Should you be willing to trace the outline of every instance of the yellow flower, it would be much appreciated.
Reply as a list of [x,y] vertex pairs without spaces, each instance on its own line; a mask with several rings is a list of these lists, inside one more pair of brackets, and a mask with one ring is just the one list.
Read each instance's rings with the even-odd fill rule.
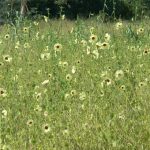
[[86,93],[85,92],[81,92],[79,95],[79,99],[81,100],[85,100],[86,98]]
[[90,37],[90,38],[89,42],[92,43],[96,42],[98,39],[97,35],[92,34]]
[[54,46],[54,50],[57,51],[61,51],[62,49],[62,45],[58,43],[57,42]]
[[110,34],[106,33],[104,37],[105,41],[108,42],[110,41]]
[[50,128],[48,124],[44,124],[42,128],[43,128],[44,132],[47,133],[50,131]]
[[33,119],[32,121],[31,119],[27,121],[27,124],[30,128],[33,124]]
[[35,26],[38,26],[39,24],[40,23],[35,21],[33,22]]
[[118,81],[119,80],[124,77],[124,72],[121,70],[117,70],[115,73],[115,77]]
[[93,34],[93,33],[95,29],[96,28],[92,27],[90,29],[90,33]]
[[80,42],[84,48],[87,44],[87,41],[85,40],[81,40],[81,42]]
[[24,48],[30,48],[30,47],[29,43],[25,43],[24,46]]
[[143,33],[144,32],[144,28],[139,28],[138,30],[137,28],[137,33],[138,35]]
[[71,90],[70,94],[72,95],[70,96],[76,96],[77,94],[76,90]]
[[62,65],[64,68],[68,67],[68,62],[63,62]]
[[8,34],[7,35],[6,33],[5,38],[7,41],[10,37],[10,35]]
[[101,45],[101,49],[109,49],[110,47],[109,43],[105,42],[104,41]]
[[104,83],[108,86],[112,84],[112,80],[110,78],[106,78],[104,81]]
[[63,20],[65,20],[65,15],[62,15],[61,18]]
[[120,28],[122,28],[123,24],[122,22],[117,22],[115,26],[118,31]]
[[50,58],[50,53],[42,53],[41,55],[41,59],[44,60],[49,60]]
[[48,17],[46,16],[44,16],[44,19],[47,24],[48,21]]
[[4,55],[3,58],[4,61],[7,62],[11,62],[12,61],[12,57],[11,57],[8,55]]
[[3,62],[0,62],[0,67],[1,67],[5,64]]
[[6,118],[7,116],[7,110],[2,110],[2,118]]
[[5,89],[1,88],[0,89],[0,97],[6,97],[7,95],[7,93]]
[[69,74],[66,75],[66,80],[69,81],[73,80],[72,79],[72,76]]
[[28,27],[24,27],[23,30],[24,33],[28,33],[29,32],[29,28]]

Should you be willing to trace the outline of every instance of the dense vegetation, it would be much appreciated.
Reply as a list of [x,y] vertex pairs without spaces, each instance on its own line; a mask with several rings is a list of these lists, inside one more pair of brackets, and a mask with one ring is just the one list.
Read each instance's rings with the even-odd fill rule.
[[[111,18],[118,17],[129,19],[133,17],[139,18],[144,15],[149,13],[148,11],[150,7],[150,1],[148,0],[138,0],[134,1],[130,0],[28,0],[27,3],[29,10],[28,14],[32,15],[39,14],[48,15],[48,8],[51,17],[58,17],[60,13],[64,13],[67,17],[73,19],[77,17],[78,15],[84,17],[89,17],[90,14],[97,14],[102,13]],[[0,11],[0,15],[4,17],[8,16],[8,12],[9,13],[9,17],[12,16],[13,16],[13,18],[16,13],[16,11],[20,11],[20,1],[22,0],[15,0],[17,1],[11,0],[0,0],[0,4],[2,9]]]
[[76,22],[65,20],[50,20],[44,16],[45,21],[36,22],[25,20],[15,26],[6,25],[1,28],[0,37],[0,109],[1,113],[0,132],[0,147],[4,150],[73,150],[150,150],[150,66],[150,33],[149,20],[143,20],[139,22],[131,22],[103,23],[98,20],[77,20]]

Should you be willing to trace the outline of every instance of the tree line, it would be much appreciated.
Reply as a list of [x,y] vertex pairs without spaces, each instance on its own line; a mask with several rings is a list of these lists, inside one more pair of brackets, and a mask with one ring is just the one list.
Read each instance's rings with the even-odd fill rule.
[[62,14],[65,14],[67,18],[72,19],[76,19],[78,15],[79,16],[82,17],[87,18],[91,15],[96,15],[100,13],[102,13],[106,15],[110,18],[120,18],[129,19],[133,17],[140,18],[140,16],[145,15],[145,14],[149,15],[150,4],[150,0],[0,0],[0,7],[1,5],[0,14],[0,18],[13,17],[16,15],[16,12],[23,16],[47,15],[51,17],[59,17],[61,13]]

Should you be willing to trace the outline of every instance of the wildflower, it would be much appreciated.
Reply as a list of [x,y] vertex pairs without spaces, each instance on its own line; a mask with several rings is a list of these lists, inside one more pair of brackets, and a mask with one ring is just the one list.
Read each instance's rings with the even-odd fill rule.
[[36,108],[35,106],[34,111],[39,112],[43,111],[42,110],[42,107],[40,105],[36,105]]
[[99,57],[99,53],[97,49],[95,51],[94,49],[92,53],[95,55],[93,57],[96,59],[100,58]]
[[101,45],[101,49],[109,49],[110,47],[109,43],[105,42],[104,41]]
[[37,25],[38,27],[39,23],[35,21],[33,23],[36,27]]
[[1,88],[0,89],[0,97],[6,97],[7,95],[7,93],[5,89]]
[[74,32],[74,28],[72,27],[70,31],[70,33],[73,33]]
[[47,52],[49,50],[49,46],[45,46],[47,47],[43,50]]
[[122,22],[117,22],[115,26],[118,31],[120,28],[122,28],[123,24]]
[[68,67],[68,62],[63,62],[62,65],[64,68]]
[[50,131],[50,128],[48,124],[44,124],[42,128],[43,128],[44,132],[47,133]]
[[93,34],[93,33],[95,29],[96,28],[92,27],[90,29],[90,33]]
[[76,70],[76,67],[74,66],[72,66],[72,74],[75,74]]
[[42,94],[40,93],[35,93],[35,97],[38,101],[39,100],[42,98]]
[[23,31],[24,33],[28,33],[29,32],[29,28],[25,27],[24,26]]
[[58,64],[61,68],[62,64],[63,66],[63,62],[60,60]]
[[39,40],[39,32],[37,32],[35,37],[36,37],[37,40]]
[[24,48],[30,48],[30,47],[29,43],[25,43],[24,46]]
[[73,80],[72,79],[72,76],[69,74],[66,75],[66,80],[69,81]]
[[63,20],[65,20],[65,15],[62,15],[61,18]]
[[121,70],[117,70],[115,73],[115,77],[118,81],[119,80],[124,77],[124,72]]
[[52,74],[48,74],[48,78],[51,79],[52,79]]
[[66,99],[68,99],[70,96],[70,94],[66,93],[64,97]]
[[141,82],[143,81],[139,82],[139,87],[143,87],[146,86],[146,82]]
[[104,37],[105,41],[108,42],[110,41],[110,34],[106,33]]
[[101,46],[101,42],[97,42],[96,44],[96,48],[99,49]]
[[54,46],[54,50],[57,51],[61,51],[62,49],[62,45],[58,43],[57,42]]
[[89,42],[92,43],[97,41],[98,39],[97,35],[92,34],[90,37],[90,38]]
[[7,35],[6,33],[5,38],[7,41],[10,37],[10,35],[8,34]]
[[104,81],[106,84],[108,86],[112,84],[112,80],[110,78],[106,78]]
[[150,53],[150,50],[146,48],[146,50],[145,48],[143,54],[146,55]]
[[7,62],[11,62],[12,61],[12,57],[11,57],[8,55],[4,55],[3,58],[4,61]]
[[102,77],[103,77],[107,76],[108,72],[106,71],[102,71],[101,76]]
[[47,117],[48,116],[48,112],[46,111],[44,111],[44,116]]
[[126,89],[125,85],[121,85],[120,88],[121,90],[125,91],[125,87]]
[[4,65],[4,63],[2,62],[0,62],[0,67]]
[[144,29],[143,28],[139,28],[138,30],[137,28],[137,33],[138,35],[143,33],[144,31]]
[[69,135],[69,130],[65,129],[64,131],[63,129],[63,135]]
[[33,119],[32,121],[31,119],[27,121],[27,124],[30,128],[33,124]]
[[88,55],[91,53],[90,50],[91,49],[88,45],[86,50],[87,54]]
[[49,80],[45,80],[40,84],[45,85],[47,85],[49,82]]
[[41,59],[44,60],[49,60],[50,58],[50,53],[42,53],[41,55]]
[[82,62],[79,60],[76,61],[78,65],[79,64]]
[[72,95],[70,96],[76,96],[77,94],[76,90],[71,90],[70,94]]
[[44,16],[44,19],[47,24],[48,21],[48,17],[46,16]]
[[79,99],[82,100],[84,100],[86,97],[86,93],[85,92],[81,92],[79,95]]
[[80,42],[84,48],[87,44],[87,41],[85,40],[81,40],[81,42]]
[[7,116],[7,110],[2,110],[2,118],[6,118]]
[[100,92],[100,96],[103,97],[104,95],[104,91],[101,90]]

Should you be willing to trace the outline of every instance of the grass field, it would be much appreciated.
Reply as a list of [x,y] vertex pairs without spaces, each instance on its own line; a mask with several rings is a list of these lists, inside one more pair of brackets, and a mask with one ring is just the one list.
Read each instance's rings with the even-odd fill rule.
[[74,22],[65,20],[48,20],[45,17],[45,21],[35,22],[25,20],[21,23],[17,22],[16,26],[7,25],[0,27],[0,108],[1,114],[0,131],[1,135],[0,142],[1,149],[20,150],[150,150],[150,41],[150,21],[146,20],[134,22],[121,21],[113,23],[103,23],[93,20],[78,20]]

